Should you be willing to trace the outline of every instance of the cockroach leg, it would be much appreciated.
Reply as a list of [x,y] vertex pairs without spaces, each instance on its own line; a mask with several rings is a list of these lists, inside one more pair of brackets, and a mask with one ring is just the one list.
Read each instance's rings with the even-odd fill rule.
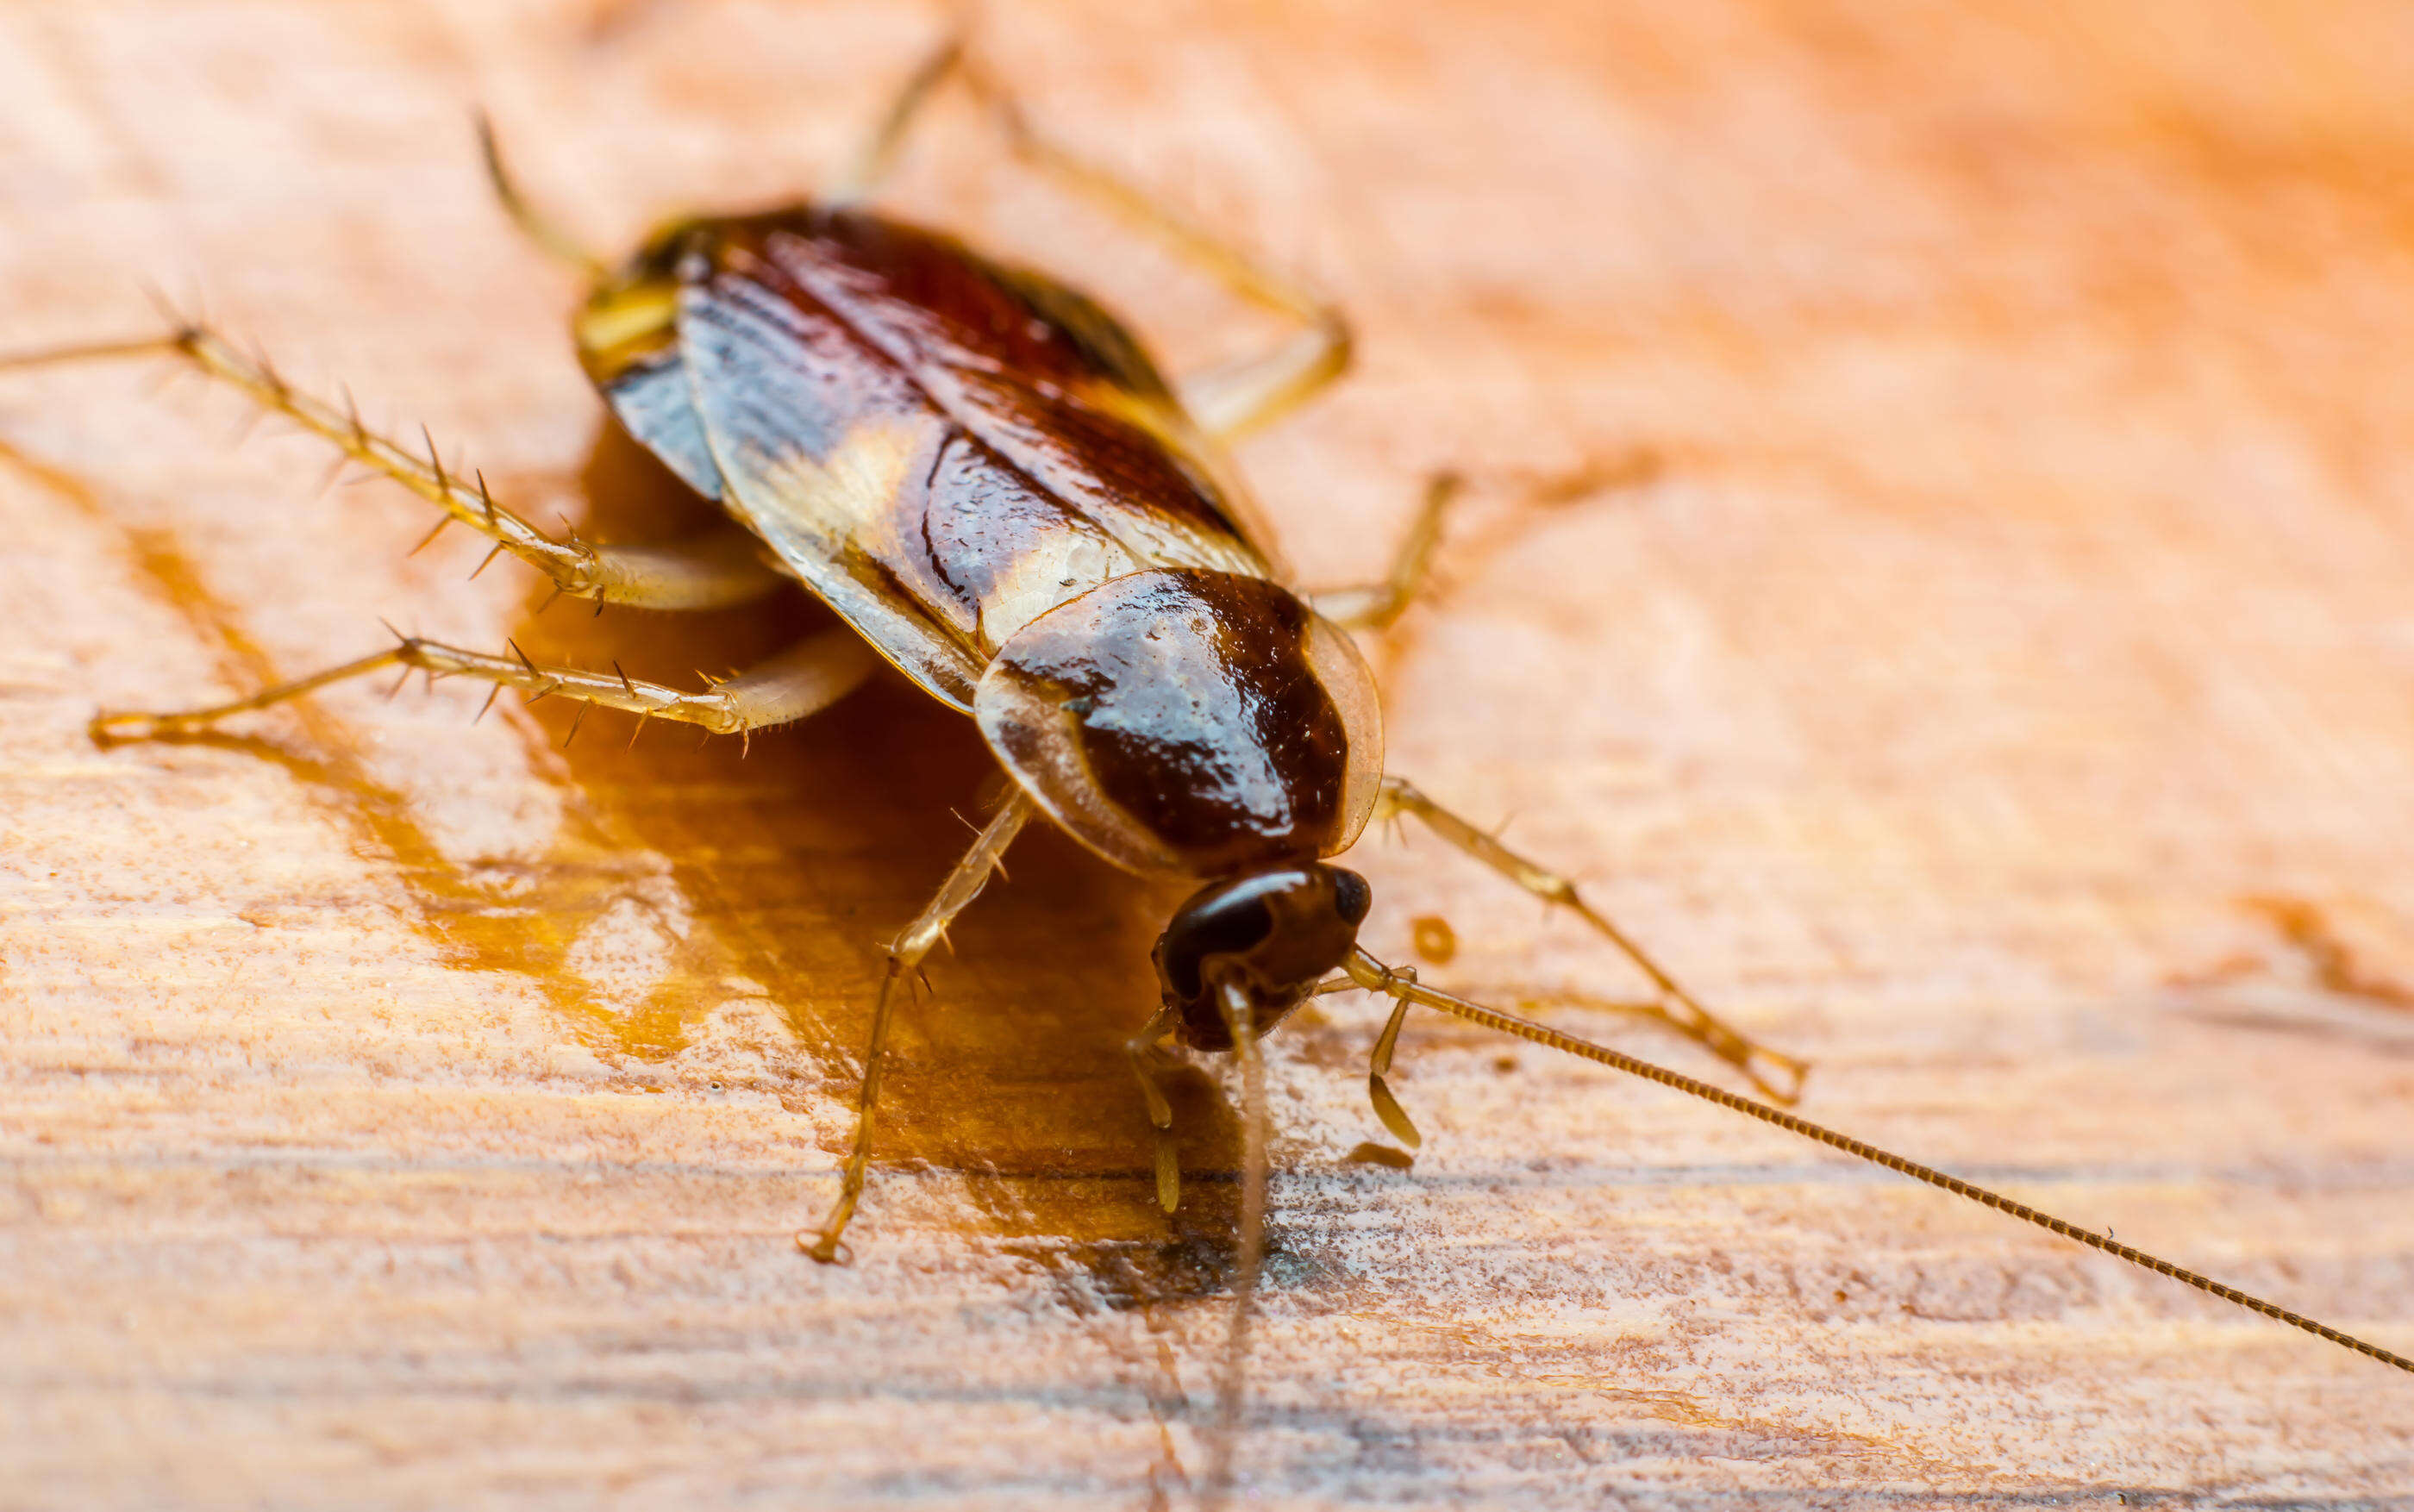
[[1001,857],[1034,810],[1030,797],[1017,787],[949,875],[933,899],[888,949],[887,968],[876,999],[857,1106],[857,1126],[842,1176],[840,1193],[818,1232],[799,1230],[795,1238],[800,1249],[819,1262],[842,1264],[849,1256],[841,1236],[855,1211],[863,1190],[874,1129],[884,1046],[899,981],[914,973],[955,917],[977,897]]
[[[1370,1056],[1369,1095],[1378,1118],[1389,1132],[1410,1150],[1421,1147],[1422,1135],[1392,1092],[1387,1078],[1410,1001],[1404,997],[1398,1000]],[[1417,979],[1413,967],[1396,968],[1394,975],[1411,984]]]
[[1347,371],[1353,351],[1350,328],[1337,306],[1273,272],[1118,176],[1061,146],[1034,128],[1016,99],[978,61],[967,55],[960,63],[966,82],[990,108],[1015,156],[1178,252],[1247,303],[1300,323],[1304,328],[1272,350],[1210,369],[1181,383],[1184,408],[1208,434],[1228,440],[1262,427],[1303,406]]
[[988,110],[1015,156],[1189,259],[1241,298],[1304,327],[1274,349],[1209,370],[1181,384],[1184,408],[1207,434],[1228,439],[1263,426],[1295,409],[1347,372],[1353,346],[1348,322],[1336,306],[1268,269],[1116,175],[1036,131],[1016,97],[969,47],[960,29],[930,53],[906,82],[832,195],[833,201],[846,203],[870,194],[893,166],[906,133],[930,96],[950,77],[960,78]]
[[932,95],[959,66],[967,41],[962,30],[952,30],[924,58],[894,96],[871,133],[859,145],[825,197],[832,206],[853,205],[873,195],[892,172],[907,136]]
[[1428,479],[1420,511],[1396,548],[1392,567],[1382,582],[1308,594],[1309,603],[1321,615],[1345,628],[1380,630],[1392,625],[1414,600],[1426,583],[1446,512],[1463,489],[1463,480],[1455,473],[1442,470]]
[[597,544],[574,541],[571,545],[590,555],[593,563],[591,589],[583,596],[596,600],[598,614],[605,604],[669,611],[694,611],[742,604],[761,598],[790,580],[771,566],[759,539],[735,522],[717,523],[677,541],[652,544]]
[[763,596],[787,580],[766,562],[760,542],[736,523],[716,526],[688,541],[648,546],[613,546],[553,538],[495,500],[481,476],[448,467],[430,442],[425,455],[370,431],[349,402],[341,408],[296,389],[264,360],[246,355],[207,326],[180,320],[169,334],[146,340],[102,342],[0,356],[0,371],[69,361],[149,354],[171,355],[242,392],[264,410],[280,415],[335,446],[350,459],[393,480],[547,575],[561,593],[603,602],[666,610],[700,610],[743,603]]
[[1219,365],[1183,379],[1179,385],[1185,408],[1209,435],[1229,441],[1263,428],[1304,407],[1319,393],[1344,376],[1351,361],[1353,337],[1346,319],[1335,306],[1307,305],[1289,312],[1310,322],[1306,328],[1270,351]]
[[1655,1002],[1638,1007],[1691,1038],[1740,1070],[1764,1095],[1787,1105],[1797,1101],[1809,1068],[1807,1062],[1755,1043],[1713,1015],[1621,929],[1585,900],[1571,881],[1509,850],[1490,835],[1441,807],[1402,778],[1386,776],[1376,813],[1379,819],[1411,814],[1451,844],[1550,904],[1567,907],[1623,953],[1653,984],[1660,995]]
[[106,744],[193,734],[230,717],[264,708],[305,694],[331,684],[398,665],[410,668],[399,646],[368,656],[220,704],[173,712],[97,714],[88,724],[89,734],[97,743]]
[[1180,1179],[1178,1149],[1171,1136],[1172,1114],[1170,1104],[1156,1076],[1156,1067],[1163,1054],[1162,1045],[1172,1033],[1179,1015],[1170,1008],[1161,1007],[1143,1029],[1125,1042],[1155,1134],[1155,1192],[1162,1210],[1170,1214],[1179,1209]]
[[633,713],[695,724],[713,734],[741,734],[799,719],[821,709],[859,685],[878,663],[875,654],[851,630],[834,628],[809,638],[762,663],[699,694],[609,673],[537,665],[521,655],[492,656],[409,636],[388,650],[225,704],[183,711],[101,714],[90,723],[97,741],[111,742],[192,734],[231,716],[261,709],[346,678],[397,665],[439,676],[458,675]]
[[601,282],[610,274],[609,265],[532,204],[523,193],[502,156],[491,118],[481,109],[474,119],[484,167],[492,190],[503,211],[522,235],[543,252],[582,272],[590,281]]
[[[1444,519],[1466,487],[1463,477],[1444,469],[1427,477],[1422,507],[1397,546],[1387,576],[1379,582],[1310,593],[1304,596],[1323,616],[1348,628],[1381,630],[1392,624],[1427,586]],[[1609,488],[1636,486],[1656,475],[1660,464],[1656,454],[1646,452],[1605,462],[1590,462],[1571,471],[1530,479],[1520,492],[1530,503],[1547,506],[1560,505]]]

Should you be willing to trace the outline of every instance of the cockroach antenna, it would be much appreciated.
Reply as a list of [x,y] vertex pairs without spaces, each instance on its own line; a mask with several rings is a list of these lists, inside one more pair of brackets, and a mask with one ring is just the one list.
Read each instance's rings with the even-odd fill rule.
[[1410,1004],[1434,1008],[1470,1022],[1609,1067],[1742,1114],[1972,1201],[2348,1349],[2403,1371],[2414,1373],[2413,1359],[2116,1240],[1976,1185],[1780,1109],[1539,1023],[1511,1015],[1418,982],[1413,971],[1389,968],[1360,947],[1343,964],[1349,985],[1393,999],[1399,1005],[1393,1019]]
[[[1775,1107],[1645,1060],[1421,983],[1413,968],[1387,966],[1363,949],[1353,945],[1340,973],[1316,984],[1310,996],[1357,989],[1390,998],[1394,1005],[1373,1052],[1368,1091],[1385,1127],[1413,1149],[1422,1139],[1385,1081],[1408,1009],[1420,1005],[1625,1073],[1750,1117],[1974,1202],[2412,1374],[2414,1359],[2154,1255],[2098,1234],[1982,1187]],[[1233,978],[1216,984],[1217,1003],[1239,1060],[1243,1121],[1240,1217],[1232,1297],[1205,1445],[1207,1460],[1199,1496],[1202,1512],[1221,1512],[1235,1490],[1236,1452],[1245,1423],[1247,1362],[1264,1247],[1268,1128],[1262,1062],[1249,995]]]

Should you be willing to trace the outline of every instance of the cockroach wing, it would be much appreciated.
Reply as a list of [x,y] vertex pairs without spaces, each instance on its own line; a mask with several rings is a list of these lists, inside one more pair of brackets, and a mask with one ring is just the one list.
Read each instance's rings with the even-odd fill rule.
[[649,359],[621,367],[604,393],[622,425],[685,483],[708,499],[721,500],[725,486],[693,407],[687,366],[675,347]]
[[751,256],[767,263],[901,368],[948,417],[1036,484],[1107,529],[1146,564],[1269,574],[1275,560],[1233,471],[1191,423],[1163,377],[1129,331],[1089,297],[1038,273],[994,263],[948,237],[863,212],[808,210],[722,224],[720,256],[727,264]]
[[917,563],[897,526],[902,496],[931,476],[931,462],[953,429],[895,367],[870,355],[841,325],[815,318],[776,277],[723,274],[689,285],[680,294],[679,348],[695,408],[726,488],[722,502],[883,656],[940,700],[965,711],[986,659],[910,587],[905,571]]
[[935,696],[967,713],[982,666],[1025,623],[1104,582],[1154,566],[1263,576],[1269,566],[1223,513],[1223,496],[1155,431],[1117,412],[1159,402],[1179,413],[1144,355],[1096,307],[1061,289],[1036,298],[942,239],[857,215],[802,211],[691,227],[678,259],[677,356],[728,509],[882,653]]

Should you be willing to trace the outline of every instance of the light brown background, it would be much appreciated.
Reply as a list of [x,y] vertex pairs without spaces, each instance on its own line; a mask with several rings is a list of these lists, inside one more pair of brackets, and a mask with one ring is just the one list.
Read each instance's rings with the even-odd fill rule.
[[[1572,867],[1715,1003],[1819,1064],[1807,1111],[2393,1344],[2414,1349],[2414,22],[2401,6],[1375,5],[1132,6],[1000,4],[991,44],[1051,126],[1343,296],[1363,330],[1362,374],[1244,458],[1310,577],[1372,569],[1428,466],[1464,465],[1488,483],[1454,527],[1446,585],[1385,649],[1394,766]],[[216,696],[377,645],[377,620],[673,675],[757,653],[778,624],[531,611],[530,578],[454,538],[407,559],[425,515],[383,484],[314,497],[321,452],[272,428],[238,450],[231,400],[123,369],[0,378],[0,1501],[21,1506],[1145,1505],[1185,1501],[1223,1311],[1231,1115],[1204,1078],[1185,1089],[1194,1206],[1170,1227],[1148,1205],[1140,1111],[1113,1045],[1146,1009],[1146,948],[1167,904],[1043,836],[961,928],[902,1033],[890,1128],[850,1270],[812,1267],[786,1238],[825,1200],[878,951],[961,847],[984,765],[968,726],[895,686],[739,754],[597,719],[565,755],[563,710],[469,721],[476,692],[341,690],[216,742],[95,750],[90,711]],[[1244,1473],[1266,1505],[2409,1505],[2414,1381],[1709,1109],[1434,1022],[1410,1030],[1399,1087],[1432,1137],[1413,1172],[1353,1161],[1375,1008],[1348,998],[1276,1042],[1276,1245]],[[922,9],[854,5],[334,5],[70,3],[0,12],[0,346],[142,330],[141,278],[182,291],[400,428],[422,422],[531,511],[659,530],[643,469],[605,438],[560,329],[573,285],[512,236],[479,183],[466,110],[489,103],[540,196],[616,248],[659,214],[765,200],[815,185],[940,23]],[[1091,281],[1191,363],[1253,335],[1212,292],[1012,170],[956,109],[916,156],[901,203]],[[1367,843],[1378,952],[1404,956],[1411,915],[1446,912],[1467,947],[1439,978],[1505,998],[1618,980],[1601,949],[1432,844]],[[1594,463],[1619,485],[1551,509],[1514,504],[1515,476]],[[1558,1014],[1690,1070],[1701,1058],[1640,1028]]]

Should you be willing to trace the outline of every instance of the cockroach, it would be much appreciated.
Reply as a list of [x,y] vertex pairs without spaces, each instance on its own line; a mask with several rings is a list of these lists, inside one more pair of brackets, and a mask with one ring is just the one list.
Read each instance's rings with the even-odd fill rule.
[[[764,212],[675,220],[618,265],[594,258],[531,207],[480,120],[486,170],[506,212],[538,245],[588,271],[591,289],[571,323],[582,363],[621,427],[726,518],[706,535],[666,545],[603,544],[541,531],[428,447],[424,459],[172,310],[167,334],[21,353],[0,366],[164,352],[231,386],[404,487],[547,576],[559,595],[664,611],[734,606],[799,582],[843,622],[701,692],[408,637],[378,652],[215,707],[95,717],[103,742],[190,732],[382,668],[420,669],[740,735],[827,709],[886,663],[976,726],[1010,781],[1007,794],[927,907],[887,947],[847,1153],[827,1217],[796,1238],[814,1260],[840,1262],[874,1147],[883,1050],[899,991],[1036,814],[1117,868],[1196,883],[1154,946],[1161,1001],[1127,1045],[1155,1146],[1155,1193],[1169,1212],[1181,1199],[1171,1106],[1157,1079],[1170,1045],[1237,1056],[1244,1111],[1239,1253],[1205,1499],[1228,1495],[1252,1297],[1262,1255],[1268,1141],[1259,1041],[1312,996],[1354,988],[1394,1003],[1371,1054],[1368,1091],[1380,1122],[1410,1147],[1420,1136],[1385,1079],[1408,1010],[1422,1005],[1661,1084],[1960,1195],[2412,1373],[2414,1361],[2176,1265],[1792,1114],[1806,1066],[1725,1025],[1570,882],[1384,770],[1378,689],[1349,632],[1387,626],[1420,590],[1454,484],[1437,479],[1381,584],[1321,594],[1293,588],[1223,443],[1295,408],[1345,372],[1351,340],[1342,314],[1034,130],[1017,102],[959,41],[948,41],[914,73],[827,196]],[[1067,284],[869,208],[926,102],[951,79],[980,99],[1015,155],[1160,240],[1298,331],[1275,350],[1177,387],[1117,317]],[[1427,985],[1357,944],[1373,898],[1365,879],[1333,863],[1377,817],[1412,819],[1537,897],[1572,912],[1635,965],[1655,989],[1638,1008],[1721,1059],[1763,1095],[1748,1097]],[[1448,932],[1421,920],[1418,938],[1446,959]]]

